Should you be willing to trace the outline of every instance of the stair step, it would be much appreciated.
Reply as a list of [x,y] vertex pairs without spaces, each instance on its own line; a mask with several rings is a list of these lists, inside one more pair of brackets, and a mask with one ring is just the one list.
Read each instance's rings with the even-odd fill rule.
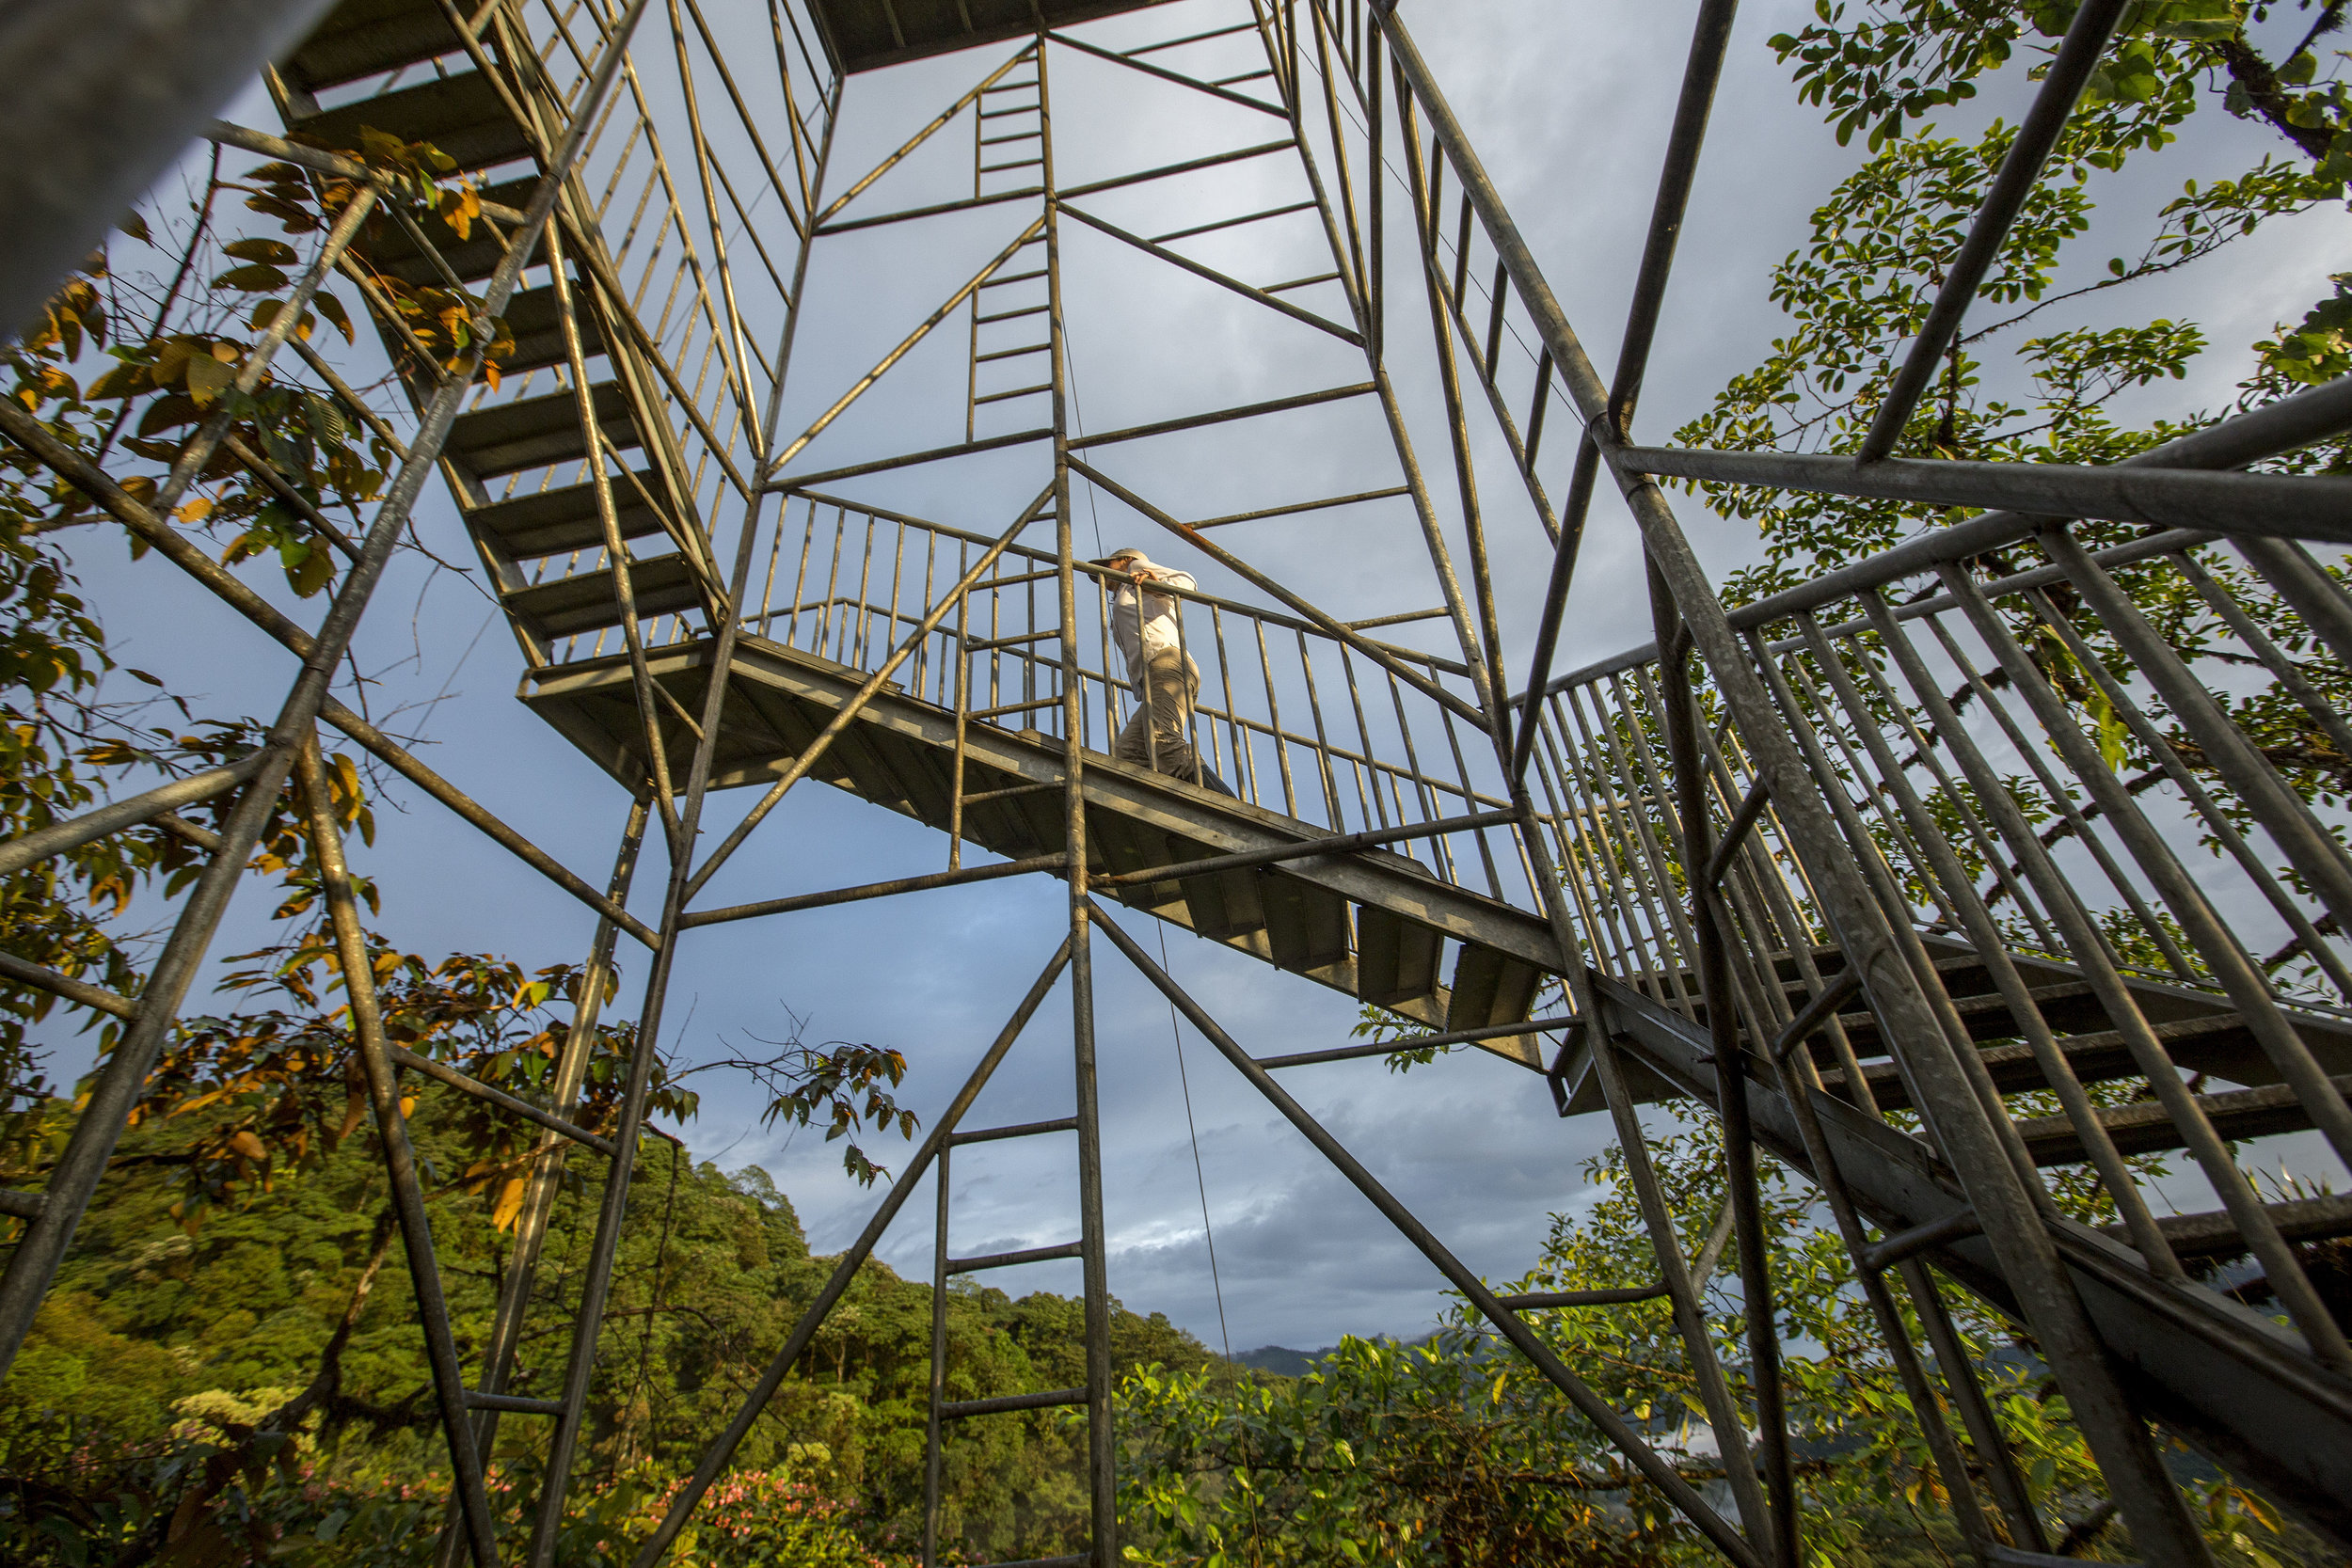
[[[502,317],[516,344],[514,351],[499,362],[502,373],[516,374],[565,362],[567,356],[558,309],[557,292],[552,284],[515,293]],[[594,357],[604,353],[603,340],[592,311],[575,310],[584,357]]]
[[1265,930],[1267,921],[1263,891],[1263,874],[1248,868],[1181,879],[1180,884],[1195,931],[1220,942]]
[[[2313,1125],[2291,1088],[2280,1085],[2197,1096],[2197,1101],[2223,1140],[2233,1141],[2304,1130]],[[2121,1152],[2131,1154],[2185,1148],[2185,1138],[2159,1103],[2149,1101],[2100,1110],[2099,1118]],[[2088,1158],[2078,1134],[2065,1117],[2061,1116],[2023,1120],[2017,1126],[2038,1165],[2084,1163]],[[2352,1075],[2335,1079],[2338,1089],[2352,1093]]]
[[[2286,1240],[2292,1243],[2322,1242],[2352,1234],[2352,1195],[2328,1195],[2264,1205],[2265,1212]],[[2157,1226],[2176,1253],[2183,1257],[2227,1257],[2245,1253],[2248,1248],[2233,1216],[2224,1211],[2158,1217]],[[2109,1233],[2129,1242],[2122,1225],[2106,1227]]]
[[1264,878],[1259,890],[1264,916],[1263,932],[1273,962],[1279,967],[1304,973],[1343,963],[1350,958],[1349,905],[1339,894],[1277,872]]
[[[529,398],[488,404],[457,418],[444,451],[477,478],[486,478],[580,461],[587,454],[574,393],[569,388]],[[618,384],[605,381],[593,388],[596,414],[606,435],[617,450],[628,451],[643,444]]]
[[1357,911],[1359,994],[1364,1002],[1386,1006],[1430,996],[1438,990],[1443,939],[1437,931],[1385,910],[1366,905]]
[[297,87],[309,91],[367,77],[463,49],[462,43],[437,0],[342,0],[280,65],[281,72]]
[[494,85],[477,71],[469,71],[340,106],[302,120],[294,127],[302,138],[331,148],[358,148],[362,127],[433,145],[454,161],[459,170],[472,172],[530,157],[530,144],[507,110]]
[[[466,521],[474,533],[491,540],[510,558],[523,561],[602,546],[604,538],[593,480],[518,497],[466,512]],[[615,475],[611,482],[617,517],[624,539],[643,537],[660,531],[660,519],[640,493],[662,494],[657,474],[640,469],[634,481]]]
[[[539,583],[505,596],[507,611],[534,634],[550,640],[618,626],[622,620],[610,567]],[[661,614],[691,610],[701,603],[698,582],[684,557],[674,553],[631,562],[631,585],[641,624]]]
[[[1465,942],[1457,958],[1444,1028],[1449,1034],[1529,1020],[1542,974],[1535,968],[1488,946]],[[1486,1048],[1507,1053],[1532,1053],[1536,1048],[1531,1036],[1485,1040]]]
[[[2060,1038],[2057,1043],[2080,1080],[2089,1083],[2137,1076],[2138,1069],[2120,1032],[2109,1030]],[[2233,1015],[2218,1015],[2152,1026],[2157,1037],[2177,1062],[2192,1070],[2217,1070],[2200,1064],[2201,1049],[2245,1034],[2243,1024]],[[2019,1041],[1990,1047],[1979,1052],[1995,1086],[2004,1092],[2046,1088],[2047,1085],[2030,1047]],[[1911,1100],[1899,1071],[1891,1061],[1864,1064],[1864,1077],[1881,1109],[1908,1108]],[[1833,1069],[1821,1072],[1823,1086],[1834,1095],[1842,1091],[1843,1071]]]

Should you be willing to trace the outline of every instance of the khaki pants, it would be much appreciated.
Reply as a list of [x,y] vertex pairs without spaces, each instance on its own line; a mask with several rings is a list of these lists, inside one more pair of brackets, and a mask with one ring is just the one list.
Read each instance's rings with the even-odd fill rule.
[[1154,653],[1144,668],[1136,672],[1132,682],[1137,700],[1133,715],[1119,736],[1114,754],[1120,761],[1146,767],[1156,767],[1157,770],[1187,782],[1200,783],[1197,756],[1187,737],[1194,702],[1200,684],[1200,671],[1192,659],[1171,648]]

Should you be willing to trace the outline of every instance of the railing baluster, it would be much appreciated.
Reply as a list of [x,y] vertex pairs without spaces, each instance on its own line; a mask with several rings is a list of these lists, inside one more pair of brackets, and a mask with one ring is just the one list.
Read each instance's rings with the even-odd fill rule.
[[1293,777],[1285,740],[1280,726],[1279,705],[1264,632],[1265,621],[1253,618],[1270,721],[1272,743],[1282,784],[1285,815],[1296,817],[1297,810]]
[[1311,716],[1317,739],[1313,750],[1328,812],[1328,823],[1336,832],[1347,831],[1331,765],[1330,748],[1311,667],[1311,658],[1306,633],[1295,632]]

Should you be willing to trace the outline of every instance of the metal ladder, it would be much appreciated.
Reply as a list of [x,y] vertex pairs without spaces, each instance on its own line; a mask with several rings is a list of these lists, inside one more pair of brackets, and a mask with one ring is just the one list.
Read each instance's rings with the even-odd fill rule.
[[[1050,300],[1031,301],[1030,293],[1047,289],[1047,269],[1041,264],[1026,270],[1004,271],[981,283],[969,299],[965,440],[977,440],[978,411],[985,406],[1005,405],[1053,392],[1050,330],[1035,344],[1015,341],[982,350],[982,326],[1007,323],[1028,323],[1050,312]],[[975,102],[972,198],[977,200],[1020,190],[1022,171],[1041,171],[1045,109],[1034,46],[1015,58],[1009,70],[1016,79],[984,86]],[[1011,385],[982,391],[982,365],[998,365],[1018,372]],[[1041,234],[1025,241],[1008,266],[1018,268],[1028,251],[1046,245]],[[1043,380],[1033,380],[1026,360],[1049,356]],[[991,339],[1019,338],[1020,327],[1010,327]],[[1031,293],[1003,293],[1027,284]]]
[[[949,1423],[1032,1410],[1086,1406],[1091,1419],[1102,1419],[1109,1405],[1109,1388],[1092,1384],[1106,1369],[1094,1367],[1093,1346],[1089,1345],[1089,1385],[1072,1388],[956,1399],[948,1398],[948,1284],[956,1276],[1030,1263],[1085,1258],[1090,1249],[1100,1256],[1102,1245],[1099,1206],[1082,1204],[1081,1238],[1076,1242],[976,1257],[952,1257],[949,1245],[952,1152],[957,1147],[1069,1132],[1080,1133],[1081,1187],[1100,1191],[1100,1139],[1089,1136],[1090,1104],[1083,1107],[1088,1114],[946,1134],[937,1153],[930,1369],[925,1467],[923,1568],[937,1568],[946,1432]],[[1085,1292],[1087,1315],[1107,1314],[1107,1300],[1099,1271],[1089,1271]],[[1091,1561],[1091,1552],[1031,1560],[1036,1568],[1048,1564],[1082,1565]]]

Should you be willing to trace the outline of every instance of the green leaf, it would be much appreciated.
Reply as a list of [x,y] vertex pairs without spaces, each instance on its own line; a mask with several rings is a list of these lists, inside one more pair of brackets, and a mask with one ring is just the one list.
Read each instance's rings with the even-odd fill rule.
[[185,378],[190,396],[200,406],[208,405],[221,393],[232,385],[236,376],[235,369],[208,355],[190,356],[186,366]]
[[245,261],[290,266],[300,260],[294,248],[280,241],[264,238],[246,238],[231,242],[223,247],[226,254]]
[[287,287],[290,282],[287,275],[275,266],[262,263],[253,263],[231,269],[213,279],[213,287],[262,293],[274,292]]

